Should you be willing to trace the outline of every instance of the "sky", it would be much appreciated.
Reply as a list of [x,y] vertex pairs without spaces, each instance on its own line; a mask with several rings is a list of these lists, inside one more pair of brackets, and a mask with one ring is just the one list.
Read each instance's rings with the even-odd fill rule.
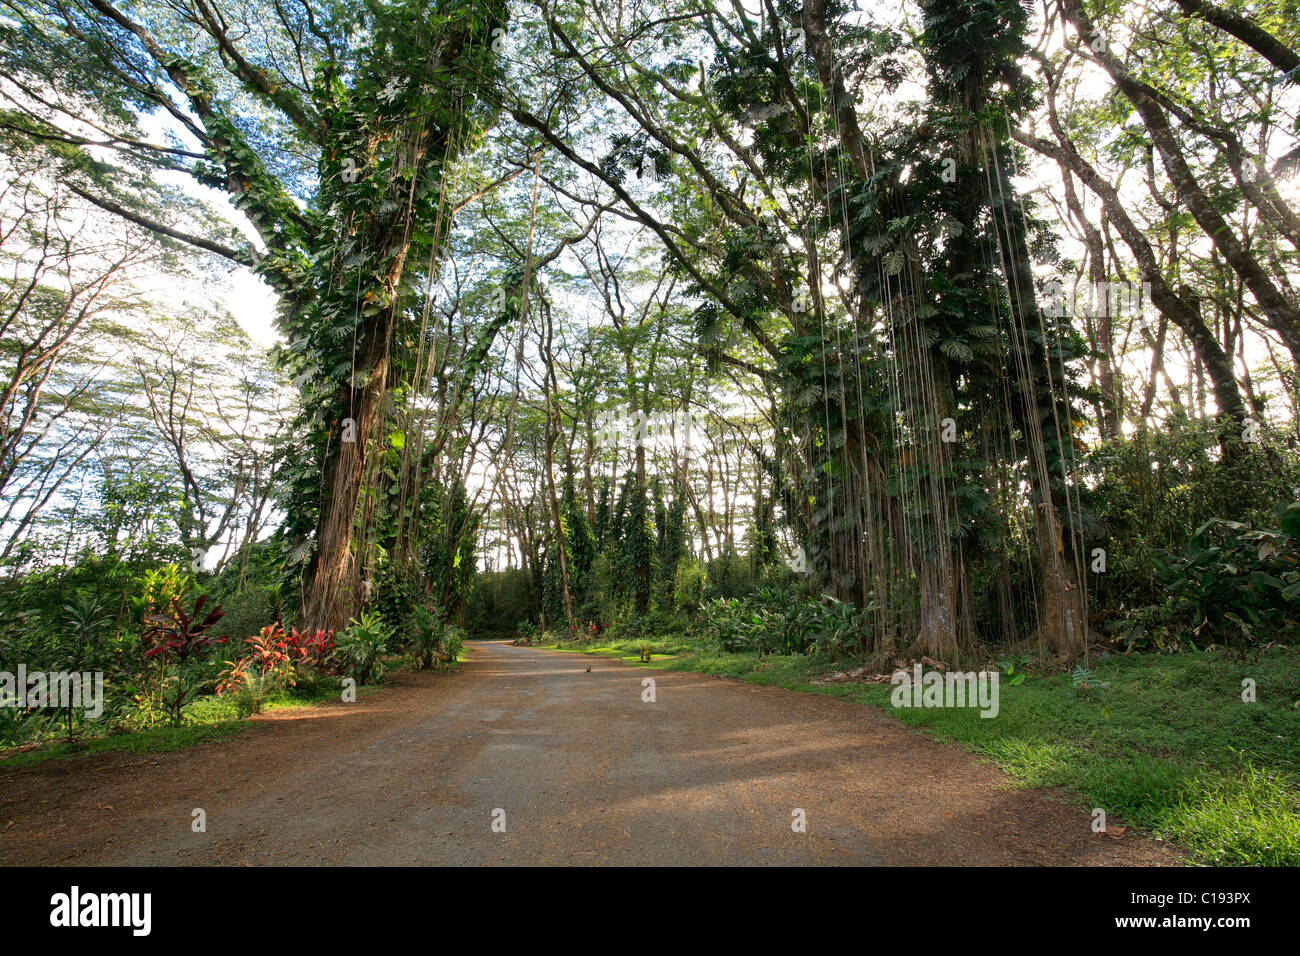
[[[220,303],[226,307],[240,325],[257,344],[269,347],[281,338],[274,324],[277,295],[268,284],[247,267],[233,264],[224,282],[214,279]],[[264,247],[245,214],[236,209],[226,193],[200,184],[191,176],[178,172],[166,172],[159,175],[159,181],[182,190],[188,195],[216,209],[250,241],[258,248]],[[140,116],[140,125],[152,142],[164,142],[174,137],[188,147],[195,150],[199,145],[173,118],[161,111]],[[102,150],[104,160],[111,161],[111,150]]]

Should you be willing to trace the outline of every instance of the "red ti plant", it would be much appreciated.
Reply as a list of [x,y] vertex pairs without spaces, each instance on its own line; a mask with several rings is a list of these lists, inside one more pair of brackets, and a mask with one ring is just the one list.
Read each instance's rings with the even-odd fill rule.
[[294,671],[284,675],[290,685],[294,685],[297,668],[324,669],[328,657],[334,648],[333,632],[324,630],[300,631],[293,627],[288,634],[276,623],[263,628],[258,635],[244,640],[252,650],[237,661],[226,661],[227,669],[222,672],[216,691],[219,696],[237,690],[250,679],[250,675],[255,672],[261,677],[272,674],[284,665],[291,665]]
[[284,642],[284,647],[295,667],[307,667],[317,670],[323,670],[335,644],[332,630],[300,631],[293,627]]
[[172,695],[163,697],[164,708],[172,722],[179,724],[182,719],[182,708],[200,687],[201,683],[188,680],[187,667],[203,650],[227,641],[227,636],[216,637],[207,633],[225,614],[220,604],[205,615],[206,595],[200,595],[196,600],[192,611],[187,611],[179,597],[173,597],[169,613],[149,616],[143,637],[146,648],[144,652],[145,659],[157,661],[164,671],[170,666],[175,666],[175,690]]
[[252,653],[244,658],[251,666],[255,666],[261,674],[265,674],[290,661],[290,656],[287,652],[285,634],[278,624],[272,624],[262,629],[257,636],[248,638],[244,641],[252,647]]
[[218,696],[234,690],[248,680],[249,672],[255,670],[262,678],[289,663],[291,658],[287,650],[287,638],[278,623],[264,627],[256,636],[246,638],[244,642],[251,647],[251,651],[236,662],[226,661],[227,670],[223,671],[216,689]]

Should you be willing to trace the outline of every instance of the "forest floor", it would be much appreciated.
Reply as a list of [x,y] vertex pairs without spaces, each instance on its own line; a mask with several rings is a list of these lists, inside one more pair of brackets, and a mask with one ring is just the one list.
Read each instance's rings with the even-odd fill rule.
[[[0,865],[333,864],[848,864],[1177,865],[1180,853],[1131,829],[1119,836],[1093,834],[1089,815],[1053,791],[1014,789],[998,768],[958,747],[936,743],[878,710],[843,701],[701,674],[654,671],[600,658],[486,642],[470,642],[466,662],[450,675],[403,673],[382,693],[365,695],[353,704],[324,704],[260,715],[238,736],[163,754],[99,753],[0,771]],[[644,702],[642,680],[653,673],[655,702]],[[193,832],[194,810],[205,810],[206,832]],[[795,809],[805,811],[806,833],[792,830]],[[491,826],[504,813],[505,833]]]

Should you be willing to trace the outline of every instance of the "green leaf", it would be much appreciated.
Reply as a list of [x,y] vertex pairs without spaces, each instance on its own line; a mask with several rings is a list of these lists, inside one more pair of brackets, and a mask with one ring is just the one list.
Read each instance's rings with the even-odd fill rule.
[[950,358],[964,362],[972,360],[974,354],[971,348],[962,340],[955,338],[946,338],[940,344],[940,350]]

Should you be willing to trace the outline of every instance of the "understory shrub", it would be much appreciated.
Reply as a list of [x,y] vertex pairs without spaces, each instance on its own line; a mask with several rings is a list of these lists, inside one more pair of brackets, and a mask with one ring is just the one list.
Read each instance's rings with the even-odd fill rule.
[[464,632],[460,627],[448,623],[445,610],[440,607],[428,608],[418,605],[412,617],[412,640],[420,669],[425,670],[433,668],[435,664],[448,665],[455,662],[463,648]]
[[863,614],[853,605],[826,595],[819,599],[801,597],[789,591],[762,587],[758,592],[746,598],[717,598],[702,604],[700,631],[725,652],[755,652],[760,654],[847,653],[862,648]]
[[199,595],[190,611],[178,596],[172,598],[170,611],[166,614],[150,614],[146,620],[144,658],[156,664],[154,689],[164,711],[173,724],[181,724],[183,708],[208,682],[205,654],[207,650],[228,640],[228,636],[217,636],[209,633],[225,613],[220,605],[205,613],[206,595]]
[[1245,523],[1218,518],[1209,519],[1197,529],[1184,552],[1157,561],[1159,577],[1168,587],[1170,616],[1175,623],[1185,622],[1194,643],[1203,646],[1208,643],[1253,645],[1277,639],[1279,632],[1293,632],[1300,624],[1300,502],[1282,502],[1275,508],[1276,528],[1251,528]]
[[360,619],[352,618],[348,627],[338,634],[333,652],[332,659],[346,676],[354,678],[358,684],[365,684],[382,677],[384,668],[381,656],[387,649],[393,633],[376,612],[364,612]]

